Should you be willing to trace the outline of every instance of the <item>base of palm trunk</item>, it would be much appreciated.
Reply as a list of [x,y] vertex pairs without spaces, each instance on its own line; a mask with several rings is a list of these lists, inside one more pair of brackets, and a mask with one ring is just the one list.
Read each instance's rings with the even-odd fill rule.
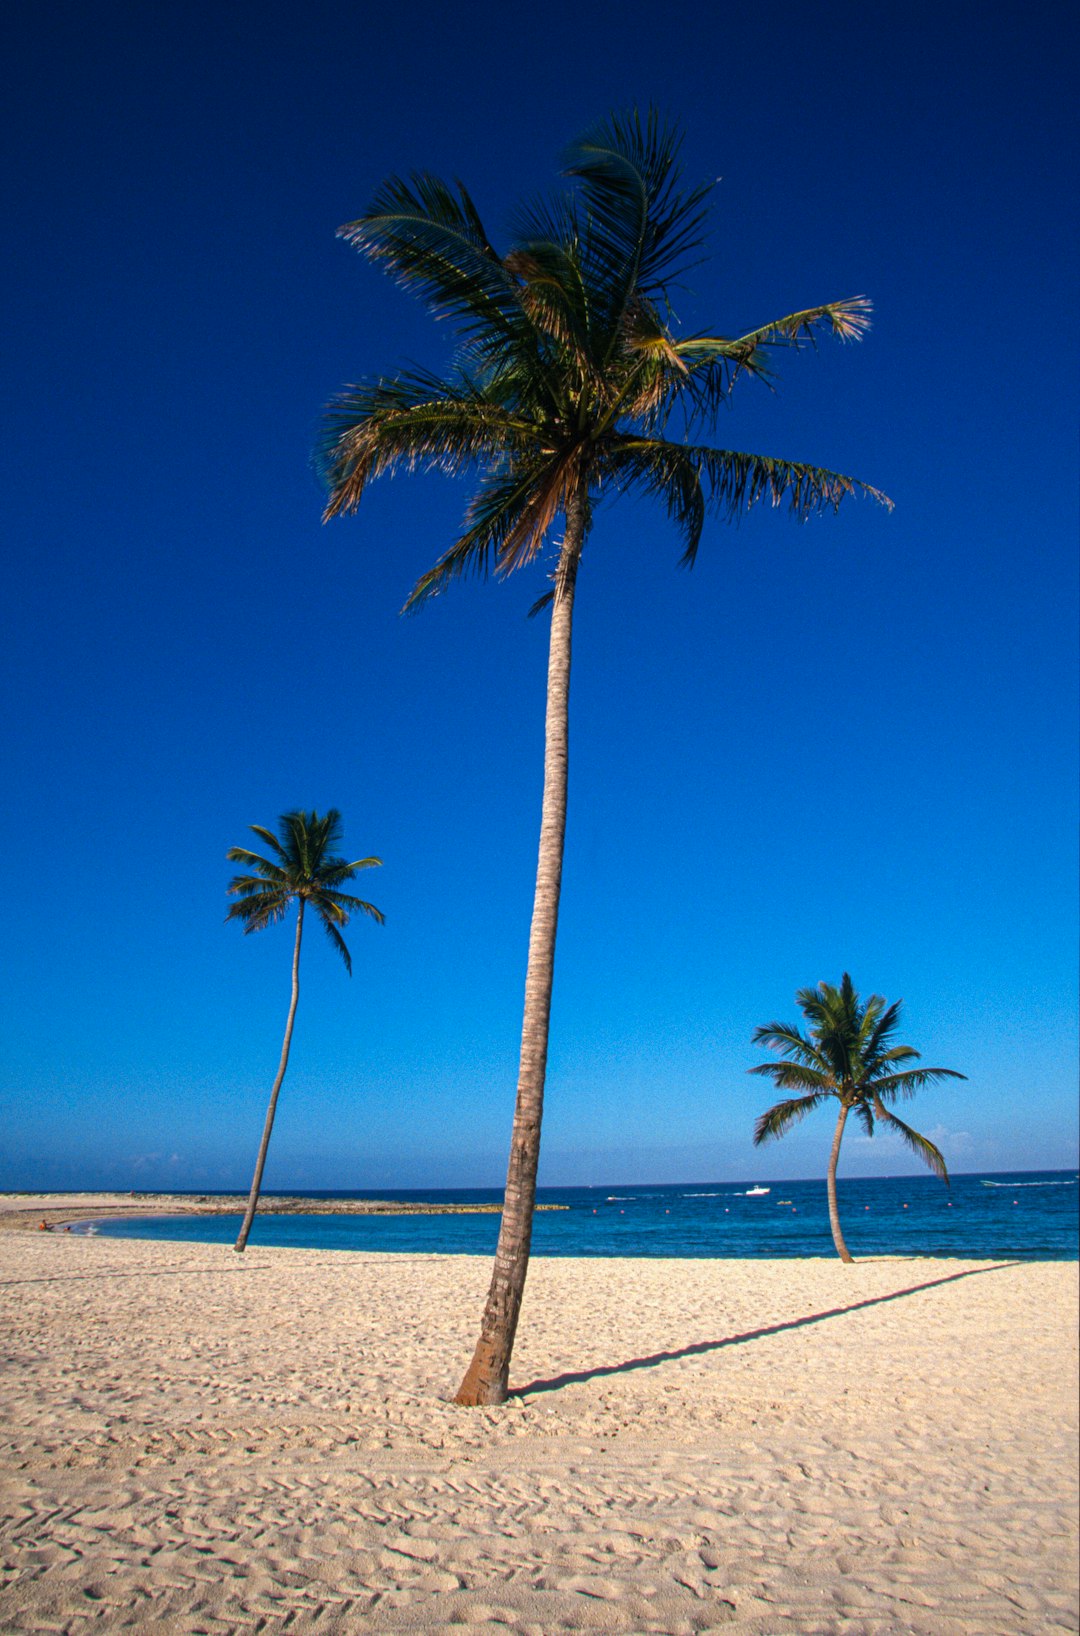
[[460,1406],[491,1406],[504,1404],[508,1397],[508,1363],[499,1368],[490,1348],[481,1341],[454,1400]]

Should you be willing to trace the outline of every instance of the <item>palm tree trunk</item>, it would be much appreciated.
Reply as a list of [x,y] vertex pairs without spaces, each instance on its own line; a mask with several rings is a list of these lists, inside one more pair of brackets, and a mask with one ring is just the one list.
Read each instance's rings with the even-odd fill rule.
[[849,1109],[842,1103],[830,1154],[827,1182],[829,1215],[834,1245],[841,1260],[846,1263],[853,1263],[854,1259],[848,1250],[841,1231],[838,1209],[836,1185],[836,1173],[842,1137]]
[[545,736],[544,782],[538,864],[528,954],[518,1085],[501,1225],[493,1272],[475,1353],[457,1394],[456,1402],[467,1406],[499,1404],[507,1398],[509,1368],[529,1261],[539,1155],[557,926],[564,845],[568,770],[568,716],[573,602],[579,561],[585,533],[586,496],[583,490],[569,500],[551,618]]
[[270,1138],[274,1120],[278,1095],[286,1072],[299,993],[299,967],[304,908],[304,899],[300,897],[292,969],[292,993],[279,1066],[272,1089],[247,1207],[239,1235],[233,1250],[239,1253],[244,1251],[250,1232],[257,1206]]

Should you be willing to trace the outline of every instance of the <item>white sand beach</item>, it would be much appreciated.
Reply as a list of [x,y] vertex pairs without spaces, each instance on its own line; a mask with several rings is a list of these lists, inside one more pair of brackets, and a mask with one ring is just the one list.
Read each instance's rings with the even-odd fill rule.
[[53,1233],[1,1232],[3,1545],[0,1629],[8,1633],[135,1631],[344,1635],[361,1631],[735,1633],[739,1636],[1015,1636],[1077,1629],[1077,1266],[883,1258],[844,1268],[837,1261],[534,1261],[511,1379],[520,1394],[501,1410],[461,1410],[449,1401],[469,1356],[490,1266],[486,1259],[330,1252],[142,1242]]

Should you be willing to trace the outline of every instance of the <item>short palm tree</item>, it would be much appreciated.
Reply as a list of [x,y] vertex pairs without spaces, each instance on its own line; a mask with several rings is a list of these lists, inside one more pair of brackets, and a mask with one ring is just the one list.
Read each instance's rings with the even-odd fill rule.
[[292,968],[292,992],[280,1061],[272,1089],[248,1202],[235,1250],[244,1251],[256,1211],[279,1092],[286,1072],[299,993],[299,964],[305,909],[310,905],[351,975],[351,958],[341,933],[354,913],[365,913],[381,924],[385,917],[374,905],[340,890],[362,870],[382,863],[376,856],[350,862],[330,852],[341,840],[341,816],[334,808],[323,815],[296,810],[282,815],[278,822],[279,838],[261,825],[249,826],[274,854],[269,859],[239,846],[227,850],[227,860],[245,865],[252,872],[235,876],[226,890],[236,898],[225,918],[241,921],[245,935],[280,921],[294,902],[298,905]]
[[886,1104],[913,1096],[919,1088],[945,1078],[965,1079],[965,1075],[943,1068],[906,1069],[903,1065],[920,1059],[920,1054],[910,1046],[890,1043],[899,1023],[902,1000],[889,1005],[877,994],[862,1002],[846,972],[838,989],[825,982],[796,992],[796,1000],[810,1025],[809,1035],[801,1033],[797,1025],[772,1022],[754,1030],[753,1042],[776,1051],[784,1060],[759,1064],[748,1071],[771,1078],[779,1089],[798,1090],[803,1094],[775,1104],[755,1122],[755,1146],[784,1133],[814,1108],[835,1096],[840,1105],[829,1162],[827,1184],[830,1221],[835,1248],[843,1262],[853,1262],[841,1233],[836,1194],[836,1170],[847,1115],[854,1111],[871,1137],[877,1120],[896,1132],[936,1175],[948,1183],[946,1164],[937,1146],[899,1118]]
[[326,517],[356,509],[369,480],[402,467],[480,473],[462,534],[416,585],[406,606],[415,607],[469,570],[506,574],[535,561],[551,541],[550,589],[533,608],[551,607],[543,790],[538,867],[529,945],[519,1076],[501,1231],[478,1344],[456,1400],[462,1404],[503,1402],[531,1244],[566,814],[572,614],[580,561],[599,501],[625,490],[659,499],[683,539],[683,563],[694,563],[709,505],[733,521],[754,502],[786,503],[799,518],[834,509],[859,488],[887,505],[884,495],[832,470],[693,442],[694,424],[710,424],[741,376],[769,378],[770,347],[796,349],[824,330],[846,340],[859,337],[867,325],[869,304],[862,296],[804,310],[736,335],[677,335],[671,321],[669,291],[700,243],[707,188],[680,187],[677,136],[654,115],[610,117],[572,145],[565,166],[580,191],[520,211],[508,251],[496,251],[467,192],[426,174],[384,183],[364,216],[342,228],[340,234],[451,322],[460,344],[455,365],[443,377],[415,368],[347,388],[330,408],[319,453],[329,492]]

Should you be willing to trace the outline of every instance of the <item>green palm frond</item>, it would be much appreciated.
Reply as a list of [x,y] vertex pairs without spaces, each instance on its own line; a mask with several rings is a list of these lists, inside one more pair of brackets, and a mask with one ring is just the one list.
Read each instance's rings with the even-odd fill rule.
[[586,132],[569,148],[563,169],[582,183],[582,256],[598,293],[595,329],[605,357],[610,356],[631,303],[638,297],[660,305],[701,247],[708,186],[680,190],[679,135],[652,110],[643,119],[638,112],[610,116]]
[[[921,1054],[912,1047],[901,1045],[881,1050],[875,1050],[875,1059],[878,1063],[895,1065],[902,1062],[920,1060]],[[872,1041],[872,1048],[876,1042]]]
[[346,923],[353,914],[363,913],[381,924],[385,924],[385,917],[381,911],[368,901],[351,895],[334,891],[324,891],[319,894],[318,903],[330,903],[338,912],[336,917],[341,924]]
[[404,607],[410,611],[445,589],[451,580],[471,571],[485,577],[493,565],[503,575],[531,560],[541,548],[549,528],[565,502],[565,496],[573,465],[573,455],[559,460],[546,459],[487,476],[479,486],[465,516],[470,527],[417,582]]
[[577,255],[576,239],[568,236],[560,238],[531,237],[517,242],[505,259],[505,266],[520,283],[519,297],[524,311],[540,334],[568,349],[583,380],[592,370],[589,346],[590,294]]
[[272,895],[276,892],[288,891],[289,887],[284,880],[269,880],[263,875],[256,876],[238,876],[233,878],[227,889],[229,894],[247,898],[254,894],[265,895]]
[[911,1047],[890,1047],[888,1042],[898,1026],[903,1001],[897,1001],[888,1006],[883,997],[874,995],[867,1003],[862,1032],[866,1057],[876,1063],[893,1057],[895,1052],[912,1052]]
[[890,1127],[895,1129],[908,1147],[941,1179],[949,1185],[949,1178],[945,1161],[935,1144],[904,1122],[894,1113],[885,1108],[880,1099],[875,1097],[874,1104],[878,1117]]
[[327,861],[322,870],[322,879],[331,887],[338,881],[350,880],[362,870],[382,866],[382,859],[374,856],[349,862],[341,861]]
[[747,1070],[751,1074],[771,1078],[778,1089],[821,1090],[822,1094],[835,1094],[835,1086],[831,1075],[824,1071],[801,1062],[786,1061],[775,1063],[770,1062],[755,1065]]
[[856,1102],[854,1111],[861,1121],[868,1136],[872,1137],[874,1133],[874,1118],[869,1102],[865,1099],[861,1099]]
[[236,920],[242,922],[245,933],[260,930],[281,920],[290,906],[291,897],[281,892],[265,892],[260,894],[252,894],[241,897],[227,908],[226,920]]
[[658,439],[619,437],[610,442],[598,464],[599,481],[622,491],[637,491],[661,500],[684,542],[684,557],[692,559],[697,550],[706,516],[705,496],[701,481],[700,464],[685,446]]
[[965,1080],[967,1076],[959,1072],[942,1068],[928,1068],[877,1077],[873,1082],[875,1091],[883,1098],[891,1100],[899,1095],[907,1099],[913,1097],[918,1090],[945,1078]]
[[821,511],[837,511],[845,498],[861,493],[892,511],[893,503],[882,491],[849,476],[829,469],[746,452],[702,448],[696,451],[700,459],[703,476],[710,490],[711,503],[731,520],[763,500],[776,508],[784,504],[801,521]]
[[872,304],[868,298],[861,295],[790,314],[759,327],[728,342],[721,342],[720,347],[730,348],[726,356],[737,357],[769,345],[786,345],[798,349],[806,345],[815,345],[819,331],[826,330],[842,341],[860,340],[870,326]]
[[755,1028],[752,1035],[752,1044],[764,1046],[780,1053],[792,1060],[799,1062],[823,1072],[828,1072],[828,1064],[813,1041],[804,1035],[793,1025],[776,1021]]
[[770,384],[775,378],[769,346],[781,346],[798,350],[806,344],[816,345],[818,331],[827,330],[842,340],[859,339],[869,326],[870,302],[861,296],[793,313],[738,337],[697,334],[675,343],[675,351],[687,370],[689,388],[702,410],[709,414],[729,399],[734,384],[744,371]]
[[275,854],[281,863],[289,863],[289,854],[272,831],[262,826],[251,825],[252,832],[265,842]]
[[512,326],[518,305],[513,281],[489,241],[473,201],[459,182],[456,195],[451,187],[433,176],[418,173],[408,180],[392,176],[380,187],[365,215],[339,229],[339,236],[377,261],[385,263],[403,286],[419,294],[436,314],[454,318],[465,334],[491,329],[505,332]]
[[818,1093],[784,1101],[775,1105],[758,1118],[755,1124],[753,1142],[757,1146],[770,1139],[781,1137],[793,1124],[799,1121],[825,1100],[825,1093]]
[[230,848],[226,854],[227,861],[243,863],[257,870],[260,884],[264,886],[269,882],[280,881],[283,877],[282,867],[259,855],[242,848]]
[[396,468],[438,470],[453,476],[492,459],[526,455],[535,447],[535,424],[524,416],[514,414],[464,377],[448,383],[418,370],[346,389],[329,407],[315,458],[330,491],[325,518],[356,509],[367,482]]
[[340,955],[350,976],[352,971],[351,955],[334,921],[324,913],[320,913],[320,921],[332,945]]
[[[674,521],[678,521],[687,542],[682,559],[684,566],[693,566],[701,536],[701,521],[706,503],[733,521],[762,500],[776,507],[785,504],[800,521],[819,511],[836,511],[845,497],[860,492],[891,508],[892,502],[879,491],[841,473],[761,455],[623,436],[612,438],[599,463],[601,472],[609,469],[628,486],[638,486],[664,497]],[[680,503],[671,506],[672,493],[680,496]]]

